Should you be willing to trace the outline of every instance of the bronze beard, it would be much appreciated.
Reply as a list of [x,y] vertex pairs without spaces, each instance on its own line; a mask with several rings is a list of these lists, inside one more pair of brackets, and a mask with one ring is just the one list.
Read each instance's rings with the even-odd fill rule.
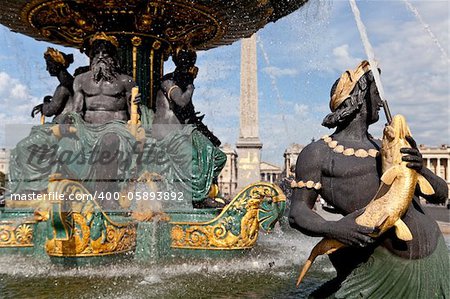
[[115,66],[115,62],[113,58],[105,58],[103,59],[95,59],[92,61],[91,68],[93,79],[96,83],[103,79],[103,80],[111,83],[116,79],[117,71],[117,67]]

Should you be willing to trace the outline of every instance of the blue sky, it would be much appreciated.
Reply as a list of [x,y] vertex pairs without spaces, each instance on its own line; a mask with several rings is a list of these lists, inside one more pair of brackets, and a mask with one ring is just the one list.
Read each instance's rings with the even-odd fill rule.
[[[258,32],[258,76],[260,120],[260,134],[263,144],[263,160],[282,166],[283,152],[290,143],[308,144],[310,140],[332,132],[319,124],[328,112],[329,91],[332,84],[345,69],[353,68],[366,57],[348,1],[312,1],[305,7],[275,23],[271,23]],[[364,22],[378,62],[382,70],[382,81],[387,99],[394,114],[400,113],[406,116],[416,141],[428,145],[450,144],[450,120],[449,101],[450,97],[449,48],[449,1],[410,1],[436,38],[432,39],[429,33],[403,1],[357,1]],[[36,41],[25,36],[11,32],[5,27],[0,27],[0,147],[9,143],[5,139],[5,124],[30,124],[38,122],[29,117],[30,109],[42,100],[43,96],[53,93],[58,81],[47,74],[42,54],[50,44]],[[205,122],[223,142],[235,144],[239,133],[239,109],[240,41],[231,45],[199,53],[198,61],[199,71],[193,100],[197,109],[206,115]],[[73,49],[56,47],[75,54],[75,61],[70,70],[87,63],[87,58]],[[381,121],[371,128],[371,134],[380,137],[384,120],[383,115]],[[173,67],[169,61],[166,65],[167,72]],[[441,45],[445,55],[437,44]]]

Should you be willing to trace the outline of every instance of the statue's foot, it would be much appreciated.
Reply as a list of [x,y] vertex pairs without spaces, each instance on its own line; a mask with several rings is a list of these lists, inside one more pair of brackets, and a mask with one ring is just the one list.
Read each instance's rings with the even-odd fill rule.
[[205,200],[197,202],[193,202],[193,207],[197,209],[223,209],[227,204],[227,202],[220,198],[206,198]]

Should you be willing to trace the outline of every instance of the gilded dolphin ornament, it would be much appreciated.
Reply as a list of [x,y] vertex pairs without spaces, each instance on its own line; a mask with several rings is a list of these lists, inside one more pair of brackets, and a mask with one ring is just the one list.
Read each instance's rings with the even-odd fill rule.
[[[412,201],[417,183],[423,194],[429,195],[434,194],[433,188],[425,178],[414,170],[407,167],[407,163],[402,161],[402,154],[399,149],[411,147],[407,141],[405,136],[412,136],[405,118],[403,115],[395,115],[391,123],[385,127],[383,136],[381,153],[382,157],[382,175],[379,189],[374,197],[365,208],[364,212],[356,218],[356,223],[362,226],[373,227],[378,229],[371,236],[376,238],[392,227],[395,227],[395,233],[398,238],[404,241],[411,241],[413,237],[409,229],[401,219],[407,210]],[[302,269],[298,278],[296,286],[298,287],[317,256],[325,254],[330,254],[347,245],[334,239],[324,238],[313,248],[310,255]]]

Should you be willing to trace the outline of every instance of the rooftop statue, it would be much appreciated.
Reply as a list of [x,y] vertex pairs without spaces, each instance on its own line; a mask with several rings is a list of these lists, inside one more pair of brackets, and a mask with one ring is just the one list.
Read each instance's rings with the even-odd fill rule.
[[[322,298],[333,294],[337,298],[405,298],[409,297],[430,298],[449,296],[449,265],[448,253],[441,233],[436,222],[425,214],[418,199],[419,195],[434,203],[445,202],[448,190],[445,182],[423,166],[422,158],[412,137],[405,137],[411,147],[401,148],[402,158],[407,167],[414,170],[428,181],[434,190],[434,194],[430,195],[424,194],[425,190],[417,188],[411,203],[401,219],[410,231],[413,239],[409,241],[400,240],[392,228],[377,238],[377,228],[359,225],[356,221],[377,192],[382,172],[382,166],[380,154],[380,141],[373,138],[368,132],[368,127],[378,121],[381,102],[377,88],[367,62],[363,61],[356,69],[345,72],[334,84],[331,91],[330,114],[325,117],[323,125],[330,128],[336,128],[334,133],[308,145],[300,154],[296,166],[296,181],[293,185],[294,189],[289,219],[291,226],[308,235],[334,239],[347,246],[329,255],[331,261],[337,271],[337,276],[317,290],[311,295]],[[311,210],[319,195],[340,214],[345,217],[337,221],[327,221]]]

